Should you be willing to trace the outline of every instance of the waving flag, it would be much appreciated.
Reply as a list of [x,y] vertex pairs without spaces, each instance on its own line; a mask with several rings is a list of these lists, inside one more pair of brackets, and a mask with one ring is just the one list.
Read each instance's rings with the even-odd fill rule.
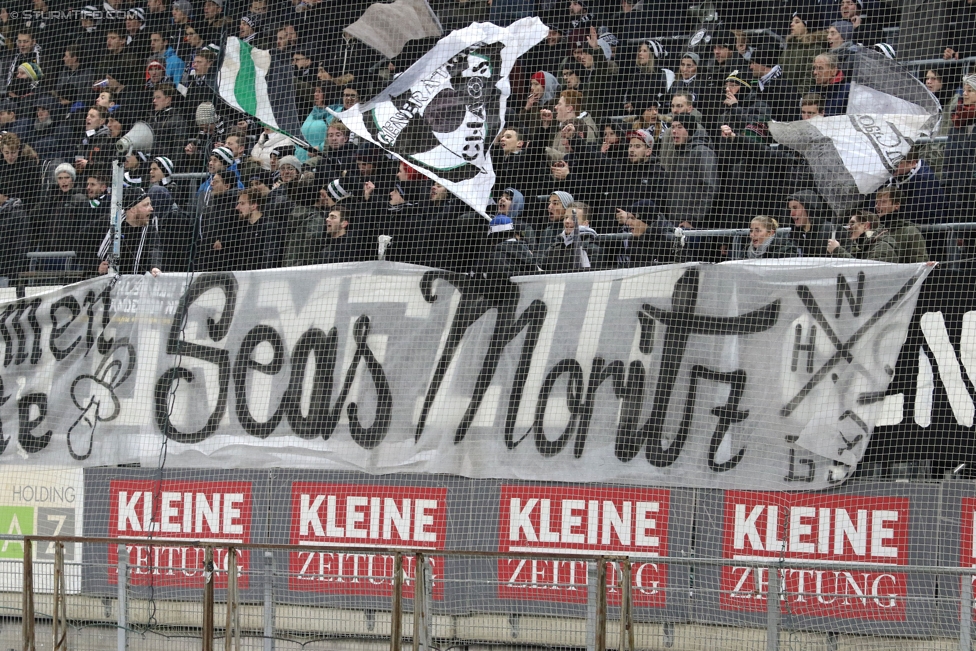
[[371,5],[364,13],[361,18],[347,27],[344,31],[391,59],[399,55],[408,41],[430,37],[440,37],[443,31],[439,20],[426,0],[397,0],[390,4],[378,2]]
[[295,104],[295,92],[290,58],[276,56],[268,50],[258,49],[236,37],[227,37],[225,45],[223,59],[218,77],[218,90],[220,97],[232,107],[256,118],[264,124],[290,137],[300,144],[304,143],[300,131],[301,125]]
[[510,90],[509,75],[517,58],[547,37],[548,28],[535,17],[520,20],[505,28],[489,23],[475,23],[440,39],[434,47],[365,105],[358,105],[334,115],[359,137],[382,148],[442,185],[484,216],[495,177],[488,149],[491,140],[504,125],[504,114]]
[[809,163],[819,191],[838,215],[857,207],[865,195],[871,194],[884,184],[917,138],[930,135],[938,129],[941,113],[939,102],[924,85],[896,62],[873,50],[859,49],[852,51],[846,65],[853,71],[850,77],[851,87],[846,115],[769,125],[770,131],[776,141],[803,154]]

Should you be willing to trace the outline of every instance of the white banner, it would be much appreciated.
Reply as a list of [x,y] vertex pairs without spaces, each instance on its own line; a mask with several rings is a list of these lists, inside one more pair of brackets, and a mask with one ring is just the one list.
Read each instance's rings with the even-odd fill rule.
[[861,457],[874,429],[927,266],[810,260],[655,267],[651,268],[533,277],[491,284],[427,268],[381,262],[195,276],[188,289],[183,275],[125,276],[114,286],[103,278],[7,304],[1,315],[3,346],[0,464],[79,465],[138,463],[148,466],[234,468],[278,467],[354,469],[370,473],[425,472],[487,478],[763,489],[818,489],[845,479]]
[[489,23],[476,23],[445,36],[426,54],[365,105],[358,105],[334,115],[359,137],[382,148],[442,185],[484,216],[495,178],[488,147],[502,125],[510,90],[509,75],[517,58],[547,37],[548,29],[538,18],[524,18],[505,28]]

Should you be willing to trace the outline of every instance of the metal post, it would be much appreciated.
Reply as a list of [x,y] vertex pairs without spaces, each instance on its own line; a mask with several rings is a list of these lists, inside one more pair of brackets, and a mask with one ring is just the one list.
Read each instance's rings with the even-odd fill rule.
[[119,262],[121,246],[121,227],[124,175],[124,170],[118,158],[113,160],[112,176],[111,209],[111,220],[113,231],[113,242],[112,255],[110,267],[115,276],[119,274],[118,266]]
[[53,580],[52,645],[53,651],[67,651],[67,628],[66,605],[66,596],[64,570],[64,543],[57,540],[54,544],[55,555],[53,573]]
[[959,647],[960,651],[972,651],[972,630],[973,608],[973,577],[967,575],[961,577],[960,637],[959,640]]
[[432,640],[432,588],[433,576],[430,558],[419,552],[415,557],[414,619],[414,628],[413,647],[414,651],[420,651],[430,649]]
[[213,548],[208,545],[205,549],[204,588],[203,596],[202,647],[202,651],[213,651],[214,619],[214,561]]
[[35,651],[34,601],[32,539],[24,538],[23,543],[23,575],[22,598],[22,634],[24,651]]
[[595,651],[597,606],[596,603],[597,598],[596,573],[596,567],[594,561],[586,561],[587,608],[586,613],[586,630],[585,645],[586,651]]
[[634,651],[635,645],[632,612],[632,568],[629,560],[622,560],[619,565],[619,587],[621,596],[620,625],[621,623],[620,640],[618,647],[619,651]]
[[607,591],[606,560],[601,557],[597,562],[597,582],[595,636],[595,651],[606,651],[606,634],[607,604],[606,595]]
[[126,651],[127,647],[127,626],[128,564],[129,560],[128,555],[128,551],[125,544],[118,545],[117,582],[117,600],[118,604],[117,623],[117,651]]
[[274,608],[274,554],[270,551],[264,552],[265,570],[264,601],[264,651],[274,651],[275,647],[274,634],[274,619],[275,615]]
[[229,547],[227,551],[227,599],[225,615],[225,624],[224,645],[225,651],[239,650],[239,635],[238,606],[237,553],[235,547]]
[[[767,643],[766,647],[767,651],[778,651],[779,647],[780,601],[781,590],[780,581],[780,576],[776,567],[767,568],[768,576],[767,609]],[[762,571],[757,568],[757,572]]]
[[402,556],[400,552],[395,552],[394,557],[393,584],[391,624],[391,651],[401,651],[402,641],[402,632],[401,628],[402,620]]

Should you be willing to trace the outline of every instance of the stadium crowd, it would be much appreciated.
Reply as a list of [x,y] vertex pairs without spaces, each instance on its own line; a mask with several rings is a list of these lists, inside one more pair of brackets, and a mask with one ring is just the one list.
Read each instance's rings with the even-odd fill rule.
[[[141,120],[153,129],[152,148],[125,156],[121,272],[246,270],[377,258],[377,236],[391,236],[384,258],[471,273],[502,275],[638,266],[674,261],[679,254],[708,260],[830,255],[912,263],[949,255],[941,241],[926,242],[916,225],[971,222],[976,188],[976,75],[967,75],[960,60],[976,54],[976,2],[948,2],[946,28],[924,37],[936,41],[944,63],[924,71],[924,83],[943,104],[945,144],[915,145],[884,187],[849,214],[836,214],[818,193],[808,163],[793,151],[774,145],[767,123],[845,114],[850,86],[847,58],[858,48],[872,48],[894,59],[900,5],[879,0],[716,2],[722,22],[709,23],[709,38],[693,47],[682,37],[698,29],[702,9],[684,2],[639,0],[462,0],[431,2],[446,31],[487,19],[502,25],[535,14],[549,26],[549,36],[520,59],[513,74],[506,126],[489,148],[496,173],[490,223],[437,184],[353,135],[333,114],[367,100],[421,55],[431,42],[414,42],[392,61],[342,31],[369,6],[369,1],[283,0],[147,0],[145,7],[123,0],[81,7],[53,0],[0,7],[0,276],[14,277],[28,269],[28,252],[75,251],[74,269],[105,274],[113,240],[110,215],[111,167],[116,142]],[[216,91],[222,44],[231,34],[290,64],[306,149],[223,103]],[[722,238],[676,251],[674,229],[749,228],[748,239]],[[44,260],[43,269],[61,269],[64,260]],[[778,221],[793,227],[777,235]]]

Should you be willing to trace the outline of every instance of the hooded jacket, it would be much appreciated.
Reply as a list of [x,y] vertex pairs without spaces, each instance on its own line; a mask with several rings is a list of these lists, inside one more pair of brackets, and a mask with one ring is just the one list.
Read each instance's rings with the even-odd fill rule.
[[715,153],[710,145],[710,140],[704,128],[700,126],[684,145],[675,146],[673,156],[671,169],[667,172],[665,185],[662,192],[668,218],[676,224],[688,222],[694,225],[708,219],[718,187],[717,163]]
[[790,196],[787,201],[796,201],[804,206],[810,222],[810,230],[805,230],[801,227],[794,225],[791,230],[789,239],[802,257],[821,257],[829,255],[827,251],[827,244],[829,240],[836,236],[836,227],[829,218],[829,211],[820,197],[815,192],[808,190],[802,190]]

